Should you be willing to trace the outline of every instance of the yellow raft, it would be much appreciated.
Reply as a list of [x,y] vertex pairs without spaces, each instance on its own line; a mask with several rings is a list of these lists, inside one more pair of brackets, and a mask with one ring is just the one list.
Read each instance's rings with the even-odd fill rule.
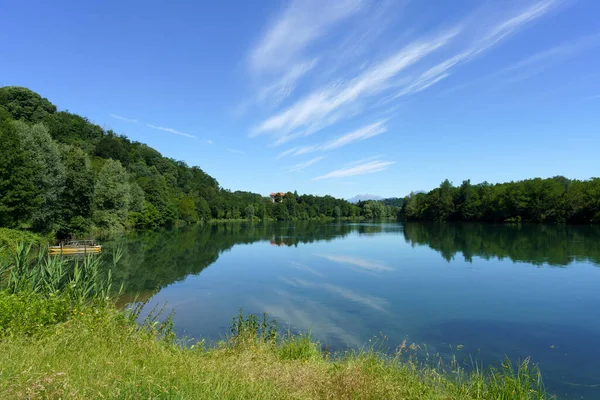
[[100,253],[102,248],[103,247],[92,240],[73,240],[75,241],[63,242],[57,246],[49,246],[49,255],[64,255],[87,254]]

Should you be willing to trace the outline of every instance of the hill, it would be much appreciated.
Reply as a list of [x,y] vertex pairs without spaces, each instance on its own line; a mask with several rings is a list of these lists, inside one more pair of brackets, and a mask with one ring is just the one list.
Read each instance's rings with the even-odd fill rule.
[[91,232],[102,233],[131,229],[150,229],[211,220],[272,219],[355,218],[363,214],[363,209],[344,200],[328,196],[314,196],[288,192],[277,202],[256,193],[228,190],[220,186],[217,180],[197,166],[188,166],[185,162],[164,157],[155,149],[103,128],[84,117],[59,109],[47,99],[25,87],[0,87],[0,211],[0,227],[54,234],[59,237],[82,236]]

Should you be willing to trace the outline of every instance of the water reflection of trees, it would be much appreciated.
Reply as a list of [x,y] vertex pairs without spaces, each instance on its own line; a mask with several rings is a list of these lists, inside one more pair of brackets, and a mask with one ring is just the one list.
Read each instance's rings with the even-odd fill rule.
[[426,245],[440,253],[442,257],[449,261],[458,253],[462,254],[467,261],[471,262],[473,257],[480,257],[486,259],[496,258],[501,259],[507,258],[513,261],[527,262],[537,265],[547,264],[557,266],[565,266],[574,261],[587,261],[600,265],[600,226],[508,224],[498,225],[470,223],[405,223],[404,228],[404,235],[406,242],[415,245]]
[[292,223],[288,222],[260,224],[225,223],[203,226],[198,225],[170,231],[149,231],[126,236],[105,244],[103,256],[109,258],[116,247],[122,247],[124,253],[117,270],[112,272],[115,282],[123,284],[125,293],[144,292],[160,288],[182,279],[191,274],[197,274],[217,260],[220,254],[231,249],[235,244],[249,244],[261,241],[269,242],[284,246],[292,246],[319,241],[330,241],[338,237],[343,237],[353,230],[352,226],[340,223],[322,224],[308,221]]

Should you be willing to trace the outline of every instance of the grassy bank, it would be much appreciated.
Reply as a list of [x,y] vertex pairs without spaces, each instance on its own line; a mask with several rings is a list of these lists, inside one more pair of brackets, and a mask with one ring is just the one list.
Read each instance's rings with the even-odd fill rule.
[[25,231],[5,228],[0,228],[0,257],[4,256],[8,256],[16,252],[17,244],[25,242],[30,243],[36,246],[46,245],[49,239],[40,235]]
[[98,273],[98,264],[90,259],[81,261],[77,267],[29,256],[22,247],[13,262],[2,266],[3,278],[0,294],[0,398],[81,398],[167,398],[190,399],[208,398],[271,399],[291,398],[306,399],[328,398],[403,399],[546,399],[537,370],[525,362],[515,370],[507,364],[496,370],[469,372],[455,368],[453,374],[407,359],[403,351],[389,357],[371,350],[334,355],[324,351],[321,345],[305,335],[280,334],[274,322],[240,315],[232,323],[231,335],[216,345],[205,346],[203,341],[183,344],[173,336],[171,320],[161,323],[152,316],[140,324],[136,322],[139,309],[119,311],[106,296],[111,278]]

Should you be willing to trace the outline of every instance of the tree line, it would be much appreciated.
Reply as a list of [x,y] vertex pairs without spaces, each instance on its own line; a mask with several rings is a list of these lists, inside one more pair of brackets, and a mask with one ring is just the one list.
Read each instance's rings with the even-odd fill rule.
[[468,179],[456,188],[447,179],[438,187],[427,193],[412,193],[405,198],[398,217],[410,221],[476,221],[574,223],[600,223],[600,178],[592,178],[588,180],[573,180],[560,176],[546,179],[537,178],[505,183],[492,184],[485,182],[473,185]]
[[374,202],[363,202],[356,205],[330,196],[299,195],[295,192],[289,192],[276,202],[259,194],[225,189],[212,177],[196,166],[190,167],[184,162],[164,157],[153,148],[104,129],[85,118],[67,111],[60,111],[47,99],[28,89],[20,87],[1,87],[0,92],[0,206],[0,227],[4,227],[53,234],[59,237],[81,236],[93,232],[111,232],[126,229],[151,229],[209,220],[262,219],[287,220],[325,218],[380,218],[397,215],[397,208]]
[[485,260],[509,258],[512,262],[522,262],[536,265],[567,266],[574,262],[588,262],[600,267],[600,225],[553,224],[502,224],[493,228],[486,224],[444,223],[433,222],[429,223],[414,223],[408,222],[403,225],[403,233],[406,243],[426,246],[440,253],[443,258],[449,262],[459,254],[463,256],[465,261],[471,263],[476,256]]

